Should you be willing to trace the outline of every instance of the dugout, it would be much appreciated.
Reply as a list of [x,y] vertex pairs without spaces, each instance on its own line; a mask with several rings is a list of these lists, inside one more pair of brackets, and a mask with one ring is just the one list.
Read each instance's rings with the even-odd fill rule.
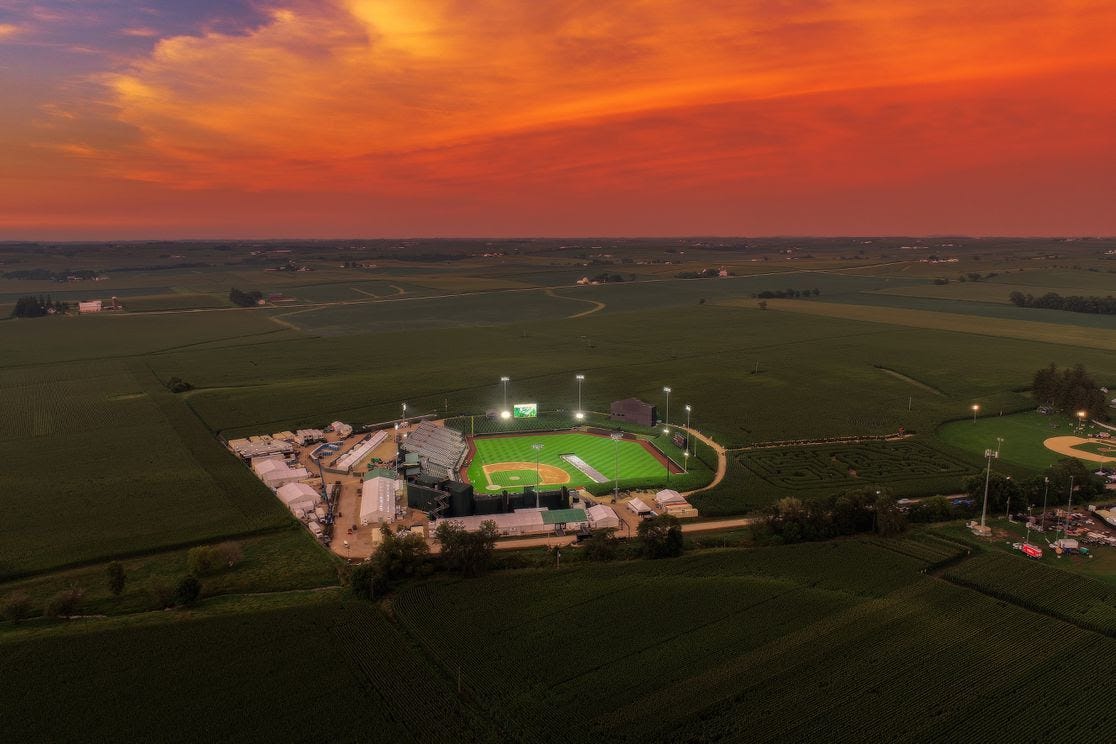
[[610,409],[610,418],[614,421],[619,421],[644,426],[655,426],[657,419],[656,407],[636,398],[629,398],[612,402]]

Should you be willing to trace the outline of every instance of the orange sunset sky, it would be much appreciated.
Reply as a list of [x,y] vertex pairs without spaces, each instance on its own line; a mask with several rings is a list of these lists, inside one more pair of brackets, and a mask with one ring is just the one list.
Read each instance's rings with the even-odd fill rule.
[[0,239],[353,236],[894,234],[1109,235],[1116,231],[1116,5],[1112,0],[846,0],[590,0],[329,0],[160,2],[120,0],[0,0]]

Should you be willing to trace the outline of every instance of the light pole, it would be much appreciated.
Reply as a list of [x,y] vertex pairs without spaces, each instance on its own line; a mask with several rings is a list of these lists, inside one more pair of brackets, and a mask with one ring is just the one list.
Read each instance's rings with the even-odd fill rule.
[[977,414],[980,408],[979,404],[972,404],[971,408],[973,412],[973,422],[975,425],[977,418]]
[[686,445],[685,449],[688,451],[690,449],[689,445],[690,435],[690,422],[692,407],[688,404],[684,406],[686,414]]
[[535,450],[536,462],[536,482],[535,486],[536,500],[536,509],[539,508],[539,490],[541,483],[541,479],[539,473],[539,464],[540,452],[544,445],[541,443],[535,443],[530,446]]
[[670,394],[673,390],[669,387],[663,387],[663,391],[666,397],[666,401],[664,423],[669,428],[669,406]]
[[997,446],[995,450],[989,449],[985,449],[985,456],[987,459],[986,480],[985,484],[981,523],[980,524],[982,533],[986,525],[986,520],[991,464],[992,459],[998,459],[999,455],[1000,446],[1003,440],[1002,438],[997,438]]
[[406,416],[407,404],[404,402],[402,402],[402,419],[404,424],[406,421]]
[[1080,433],[1084,433],[1085,424],[1084,423],[1087,412],[1083,410],[1081,410],[1076,413],[1079,421]]
[[623,436],[622,432],[613,432],[610,436],[614,443],[614,493],[613,504],[618,500],[619,455],[618,445]]
[[500,414],[501,418],[506,419],[510,418],[510,412],[508,409],[507,389],[510,378],[506,376],[503,376],[499,379],[503,386],[503,408]]
[[1049,488],[1049,477],[1044,477],[1044,496],[1043,509],[1041,521],[1042,531],[1045,532],[1045,518],[1047,507],[1047,500]]
[[585,374],[576,374],[575,378],[577,382],[578,392],[578,405],[575,414],[575,418],[578,420],[583,420],[585,416],[582,406],[582,385],[585,378]]
[[684,459],[684,473],[688,474],[688,460],[690,453],[688,449],[683,451]]

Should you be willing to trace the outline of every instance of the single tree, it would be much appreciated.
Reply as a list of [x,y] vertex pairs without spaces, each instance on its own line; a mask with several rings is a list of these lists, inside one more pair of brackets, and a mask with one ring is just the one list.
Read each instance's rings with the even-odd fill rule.
[[463,576],[470,577],[482,574],[487,568],[491,560],[498,532],[495,523],[486,520],[478,531],[469,532],[458,526],[447,522],[441,523],[435,532],[436,539],[441,543],[441,555],[448,569],[460,572]]
[[191,575],[186,575],[176,586],[174,592],[174,601],[176,605],[183,606],[188,606],[193,604],[199,598],[202,586],[199,580],[195,577]]
[[679,556],[683,551],[683,537],[679,520],[672,515],[665,514],[645,519],[640,523],[637,532],[642,554],[646,557],[654,559]]
[[601,562],[614,560],[618,553],[618,541],[615,535],[616,530],[612,528],[594,530],[589,538],[582,543],[582,547],[586,559]]
[[107,574],[109,590],[115,596],[119,596],[123,592],[126,581],[126,574],[123,565],[118,562],[114,561],[107,568]]

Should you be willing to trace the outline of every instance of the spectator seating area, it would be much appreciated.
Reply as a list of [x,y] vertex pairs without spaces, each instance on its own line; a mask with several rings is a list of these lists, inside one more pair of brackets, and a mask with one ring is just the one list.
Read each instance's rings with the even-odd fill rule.
[[400,446],[402,451],[419,455],[420,469],[423,474],[436,478],[448,480],[456,480],[458,471],[464,461],[467,451],[466,443],[462,434],[454,430],[437,426],[427,421],[422,421],[402,442]]

